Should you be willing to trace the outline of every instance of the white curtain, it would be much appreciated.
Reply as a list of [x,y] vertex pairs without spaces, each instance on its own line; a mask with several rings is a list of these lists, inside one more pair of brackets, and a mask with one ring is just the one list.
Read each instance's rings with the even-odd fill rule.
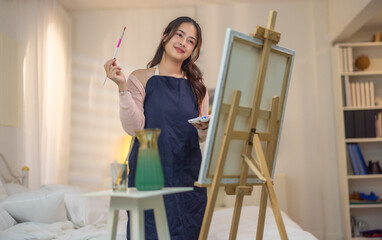
[[24,100],[23,113],[23,143],[25,164],[30,167],[30,188],[37,188],[40,184],[55,183],[67,183],[68,162],[70,151],[69,147],[70,129],[70,113],[71,103],[70,99],[71,75],[71,20],[67,13],[53,0],[32,0],[24,1],[20,0],[19,4],[20,24],[20,38],[22,48],[21,55],[23,59],[23,96]]

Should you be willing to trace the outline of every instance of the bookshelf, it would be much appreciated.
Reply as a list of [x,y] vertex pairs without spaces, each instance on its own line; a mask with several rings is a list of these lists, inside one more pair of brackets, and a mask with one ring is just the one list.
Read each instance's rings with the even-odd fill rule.
[[[357,144],[367,167],[369,161],[379,161],[379,165],[382,166],[382,120],[374,120],[382,117],[382,95],[382,42],[368,42],[366,43],[345,43],[337,44],[333,47],[332,56],[334,60],[333,65],[333,88],[335,102],[336,116],[337,156],[339,171],[339,177],[341,200],[342,219],[344,234],[344,239],[360,240],[369,238],[364,237],[356,230],[356,235],[352,234],[352,216],[358,221],[362,221],[368,225],[368,229],[382,229],[382,203],[365,202],[361,203],[350,203],[349,195],[355,192],[360,192],[368,194],[372,191],[382,199],[382,174],[360,174],[359,165],[357,172],[355,168],[355,163],[352,157],[356,156],[356,152],[350,153],[349,145],[353,144]],[[370,61],[370,65],[362,71],[355,66],[355,62],[358,56],[366,55]],[[374,239],[382,239],[382,238],[371,238]]]

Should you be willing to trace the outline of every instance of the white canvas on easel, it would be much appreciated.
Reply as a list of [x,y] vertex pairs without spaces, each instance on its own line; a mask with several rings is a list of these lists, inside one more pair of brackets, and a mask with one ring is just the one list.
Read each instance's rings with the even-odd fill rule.
[[[201,168],[198,181],[199,185],[211,184],[216,163],[222,142],[222,136],[226,122],[227,115],[223,108],[223,104],[228,104],[232,99],[233,89],[242,91],[240,106],[250,106],[254,97],[254,90],[257,84],[256,79],[259,69],[260,62],[262,41],[246,34],[235,31],[231,29],[227,29],[226,36],[218,82],[215,92],[210,122]],[[284,97],[288,89],[292,65],[294,57],[294,51],[280,46],[273,45],[271,53],[269,57],[269,63],[272,67],[268,68],[265,84],[263,92],[263,96],[260,108],[264,110],[270,110],[272,97],[277,96]],[[237,184],[240,176],[240,161],[230,161],[225,162],[224,174],[222,180],[222,184]],[[230,159],[240,157],[243,147],[243,142],[232,142],[229,149],[227,158]],[[247,130],[248,122],[248,116],[238,116],[235,123],[235,130]],[[251,170],[248,179],[248,183],[259,183],[258,179]],[[259,121],[257,127],[260,132],[267,129],[266,123]],[[286,101],[279,104],[282,117],[281,124],[283,119]],[[280,91],[285,84],[287,85],[285,94]],[[274,173],[274,169],[272,169],[272,177]]]

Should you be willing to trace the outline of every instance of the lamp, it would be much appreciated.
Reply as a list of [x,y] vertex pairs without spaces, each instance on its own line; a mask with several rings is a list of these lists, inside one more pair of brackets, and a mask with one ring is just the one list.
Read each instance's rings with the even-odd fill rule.
[[131,136],[126,134],[121,138],[117,140],[114,151],[114,162],[110,164],[110,171],[113,191],[126,191],[127,183],[127,176],[129,172],[128,159],[127,159],[129,154],[132,140]]
[[115,161],[122,164],[124,163],[128,164],[128,159],[127,159],[131,146],[132,140],[132,136],[131,136],[127,134],[122,137],[123,138],[118,139],[116,144],[115,147],[114,153],[114,157],[113,157]]

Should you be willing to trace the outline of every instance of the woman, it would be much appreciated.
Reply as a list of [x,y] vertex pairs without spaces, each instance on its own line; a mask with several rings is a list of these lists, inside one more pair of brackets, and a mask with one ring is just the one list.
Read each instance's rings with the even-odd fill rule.
[[[192,187],[197,179],[201,162],[201,153],[198,141],[205,141],[208,125],[208,121],[190,125],[186,120],[200,116],[208,115],[208,96],[201,72],[195,63],[199,56],[202,39],[201,29],[195,21],[188,17],[179,17],[169,23],[164,32],[161,41],[153,58],[145,69],[136,70],[130,75],[127,81],[121,69],[116,63],[116,59],[109,60],[104,65],[107,76],[117,84],[120,92],[120,117],[124,130],[131,135],[135,135],[134,130],[148,128],[158,128],[162,130],[158,140],[158,145],[165,181],[165,187]],[[177,240],[194,240],[198,238],[207,200],[206,189],[194,187],[194,191],[169,195],[164,196],[166,210],[171,238]],[[139,142],[135,140],[129,159],[129,187],[135,187],[134,180]],[[153,210],[145,212],[145,239],[157,239]],[[129,228],[129,223],[127,229],[127,239],[130,239]]]

